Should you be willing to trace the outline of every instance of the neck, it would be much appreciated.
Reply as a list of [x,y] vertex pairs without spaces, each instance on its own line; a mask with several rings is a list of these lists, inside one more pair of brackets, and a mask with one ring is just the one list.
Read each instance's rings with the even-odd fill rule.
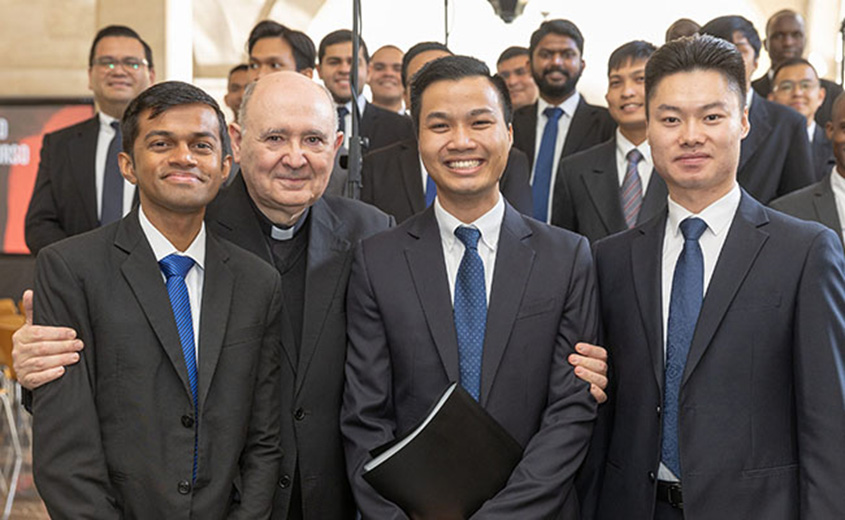
[[387,110],[398,113],[402,108],[402,98],[393,99],[387,98],[375,98],[374,96],[372,103],[374,105]]
[[561,97],[553,97],[543,93],[539,94],[544,100],[551,105],[556,106],[561,104],[574,95],[576,91],[573,89],[572,91],[565,95]]
[[304,213],[307,207],[297,208],[294,212],[264,208],[259,206],[259,210],[274,224],[279,226],[288,227],[294,226]]
[[178,213],[167,211],[148,211],[144,206],[142,198],[141,205],[141,209],[152,225],[167,238],[168,241],[181,252],[187,250],[198,234],[202,226],[205,210],[204,206],[201,210],[194,213]]
[[118,120],[121,119],[129,103],[124,104],[120,103],[111,103],[107,101],[101,100],[96,100],[97,106],[101,112]]
[[840,177],[845,178],[845,164],[841,164],[837,163],[835,171]]
[[647,135],[647,129],[645,124],[632,127],[619,127],[620,133],[633,144],[637,146],[645,142]]
[[491,191],[487,193],[470,196],[456,196],[452,195],[442,196],[441,191],[443,190],[438,190],[438,198],[444,210],[465,224],[470,224],[488,212],[498,203],[499,197],[499,191],[498,184],[496,184],[495,191]]
[[727,186],[720,186],[705,190],[688,190],[669,187],[669,194],[672,200],[689,211],[695,214],[699,214],[705,209],[729,193],[735,184],[733,183]]

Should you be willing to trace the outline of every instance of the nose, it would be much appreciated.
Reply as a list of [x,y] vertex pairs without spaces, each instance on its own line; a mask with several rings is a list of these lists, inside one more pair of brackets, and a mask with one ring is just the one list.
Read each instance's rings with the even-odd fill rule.
[[193,154],[189,143],[183,142],[173,148],[173,152],[170,158],[171,163],[174,164],[184,166],[195,166],[197,163],[196,159]]
[[283,165],[293,170],[296,170],[301,168],[307,163],[303,148],[299,142],[295,140],[290,140],[283,151],[281,161]]
[[702,131],[701,122],[694,120],[683,121],[679,139],[681,146],[693,146],[699,144],[703,141],[701,129]]
[[472,135],[470,128],[463,124],[458,124],[453,128],[449,142],[449,150],[458,151],[474,149],[476,145]]
[[563,65],[564,61],[565,61],[564,56],[562,53],[556,52],[552,54],[552,60],[554,64],[559,65]]

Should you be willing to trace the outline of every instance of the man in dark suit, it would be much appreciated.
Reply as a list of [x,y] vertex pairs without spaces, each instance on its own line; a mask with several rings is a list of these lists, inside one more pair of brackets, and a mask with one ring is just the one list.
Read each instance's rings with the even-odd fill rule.
[[207,233],[203,219],[206,207],[228,175],[231,163],[225,140],[225,118],[214,100],[196,87],[180,82],[166,82],[148,89],[127,106],[122,123],[124,144],[120,159],[122,174],[139,189],[140,207],[119,222],[45,248],[37,257],[35,322],[73,327],[88,345],[78,364],[68,367],[65,377],[36,389],[33,398],[33,473],[40,494],[53,518],[269,518],[280,458],[277,400],[280,389],[279,309],[281,305],[280,280],[274,270],[250,254]]
[[151,48],[129,27],[112,25],[99,30],[93,41],[89,56],[89,85],[99,111],[93,118],[44,136],[35,186],[25,220],[25,234],[27,245],[33,254],[48,245],[64,238],[88,231],[117,220],[128,213],[135,199],[135,188],[121,177],[117,163],[121,140],[117,130],[119,120],[130,101],[155,81],[155,75]]
[[532,169],[532,183],[534,215],[540,221],[546,222],[550,220],[553,203],[553,189],[559,162],[565,157],[606,141],[612,137],[615,124],[605,108],[587,104],[575,89],[585,66],[582,56],[584,39],[578,28],[571,21],[558,19],[544,22],[532,35],[529,49],[532,74],[540,93],[539,101],[515,111],[513,120],[514,146],[524,152],[529,158],[529,165]]
[[761,44],[757,31],[748,20],[740,16],[724,16],[712,20],[702,27],[701,34],[708,34],[735,44],[743,57],[746,70],[747,109],[749,113],[750,131],[742,142],[740,161],[737,176],[738,183],[761,203],[766,204],[776,198],[813,183],[812,157],[806,133],[806,121],[797,113],[763,98],[751,89],[750,79],[757,66]]
[[561,163],[555,186],[552,223],[583,235],[592,241],[632,227],[651,218],[664,208],[667,194],[664,181],[654,172],[646,132],[645,95],[644,84],[645,64],[656,47],[642,40],[625,43],[611,54],[608,65],[608,87],[606,98],[610,113],[617,125],[615,136],[607,142],[564,159]]
[[[766,26],[766,38],[763,42],[769,54],[771,67],[765,75],[752,82],[752,87],[761,97],[767,97],[773,91],[774,71],[786,60],[803,57],[805,42],[805,22],[801,15],[792,10],[786,9],[777,12],[768,19]],[[820,78],[821,85],[827,94],[825,100],[815,115],[816,122],[823,127],[830,121],[832,104],[836,97],[843,91],[841,86],[831,80]]]
[[805,117],[808,137],[812,151],[814,178],[817,182],[829,173],[834,163],[834,158],[831,144],[826,135],[824,126],[817,123],[814,117],[826,97],[825,91],[820,85],[818,76],[812,64],[802,58],[791,58],[781,63],[775,72],[774,79],[775,88],[768,96],[769,100],[785,106],[790,106]]
[[669,191],[668,212],[636,228],[597,242],[594,251],[599,281],[603,339],[611,354],[611,393],[602,409],[582,476],[584,519],[750,519],[780,520],[838,518],[845,516],[845,500],[840,483],[845,471],[845,452],[841,449],[845,420],[845,370],[845,262],[835,235],[819,224],[800,221],[763,207],[739,187],[736,178],[742,137],[750,130],[744,106],[746,84],[742,57],[734,46],[708,36],[669,42],[654,53],[646,66],[648,136],[657,171],[664,177]]
[[[571,518],[573,505],[572,481],[587,447],[596,406],[585,384],[578,380],[565,359],[579,339],[592,337],[596,330],[594,284],[587,240],[520,215],[502,199],[498,185],[511,142],[509,98],[501,78],[492,78],[486,65],[471,57],[449,56],[430,63],[417,74],[412,85],[412,114],[417,127],[422,161],[437,183],[437,197],[432,207],[390,231],[364,241],[356,250],[348,295],[349,345],[341,426],[344,437],[350,479],[363,519],[406,518],[403,512],[383,498],[362,479],[362,471],[371,450],[405,432],[418,422],[451,381],[457,380],[526,450],[502,491],[485,502],[475,516],[482,518]],[[465,265],[475,263],[472,272]]]
[[774,209],[805,220],[815,221],[825,225],[834,231],[841,239],[845,240],[842,223],[845,222],[845,215],[840,208],[845,208],[845,94],[840,94],[839,98],[834,102],[831,121],[827,125],[826,133],[829,137],[828,144],[832,141],[834,145],[829,145],[835,154],[835,165],[829,168],[827,175],[818,182],[812,185],[775,200],[769,205]]

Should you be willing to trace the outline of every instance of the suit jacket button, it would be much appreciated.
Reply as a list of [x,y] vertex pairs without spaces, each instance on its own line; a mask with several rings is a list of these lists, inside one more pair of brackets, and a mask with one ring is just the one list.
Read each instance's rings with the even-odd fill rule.
[[649,472],[648,477],[651,482],[655,482],[656,478],[655,473],[653,472]]
[[191,491],[191,486],[190,482],[186,481],[183,481],[179,482],[178,487],[178,492],[183,495],[188,495]]
[[290,486],[291,482],[291,478],[287,475],[283,475],[280,479],[278,483],[279,487],[283,488],[284,489]]
[[181,422],[184,427],[187,428],[192,428],[194,424],[194,422],[193,418],[187,415],[183,415],[181,418]]
[[298,408],[294,413],[294,418],[299,421],[303,420],[304,419],[306,414],[302,408]]
[[656,408],[656,412],[658,416],[661,414],[662,410],[660,406],[658,405]]

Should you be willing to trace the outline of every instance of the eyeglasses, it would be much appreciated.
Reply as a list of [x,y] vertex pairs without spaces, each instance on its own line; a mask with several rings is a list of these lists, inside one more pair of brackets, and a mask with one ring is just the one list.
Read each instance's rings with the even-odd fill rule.
[[775,90],[779,92],[787,93],[787,94],[792,92],[799,88],[803,91],[806,92],[818,86],[818,83],[812,80],[802,80],[796,83],[792,81],[783,81],[779,83],[775,86]]
[[105,69],[114,70],[118,65],[122,66],[124,70],[131,71],[136,71],[143,67],[148,66],[148,61],[145,59],[140,59],[132,57],[123,58],[122,60],[118,60],[112,57],[98,57],[94,61],[95,65]]

